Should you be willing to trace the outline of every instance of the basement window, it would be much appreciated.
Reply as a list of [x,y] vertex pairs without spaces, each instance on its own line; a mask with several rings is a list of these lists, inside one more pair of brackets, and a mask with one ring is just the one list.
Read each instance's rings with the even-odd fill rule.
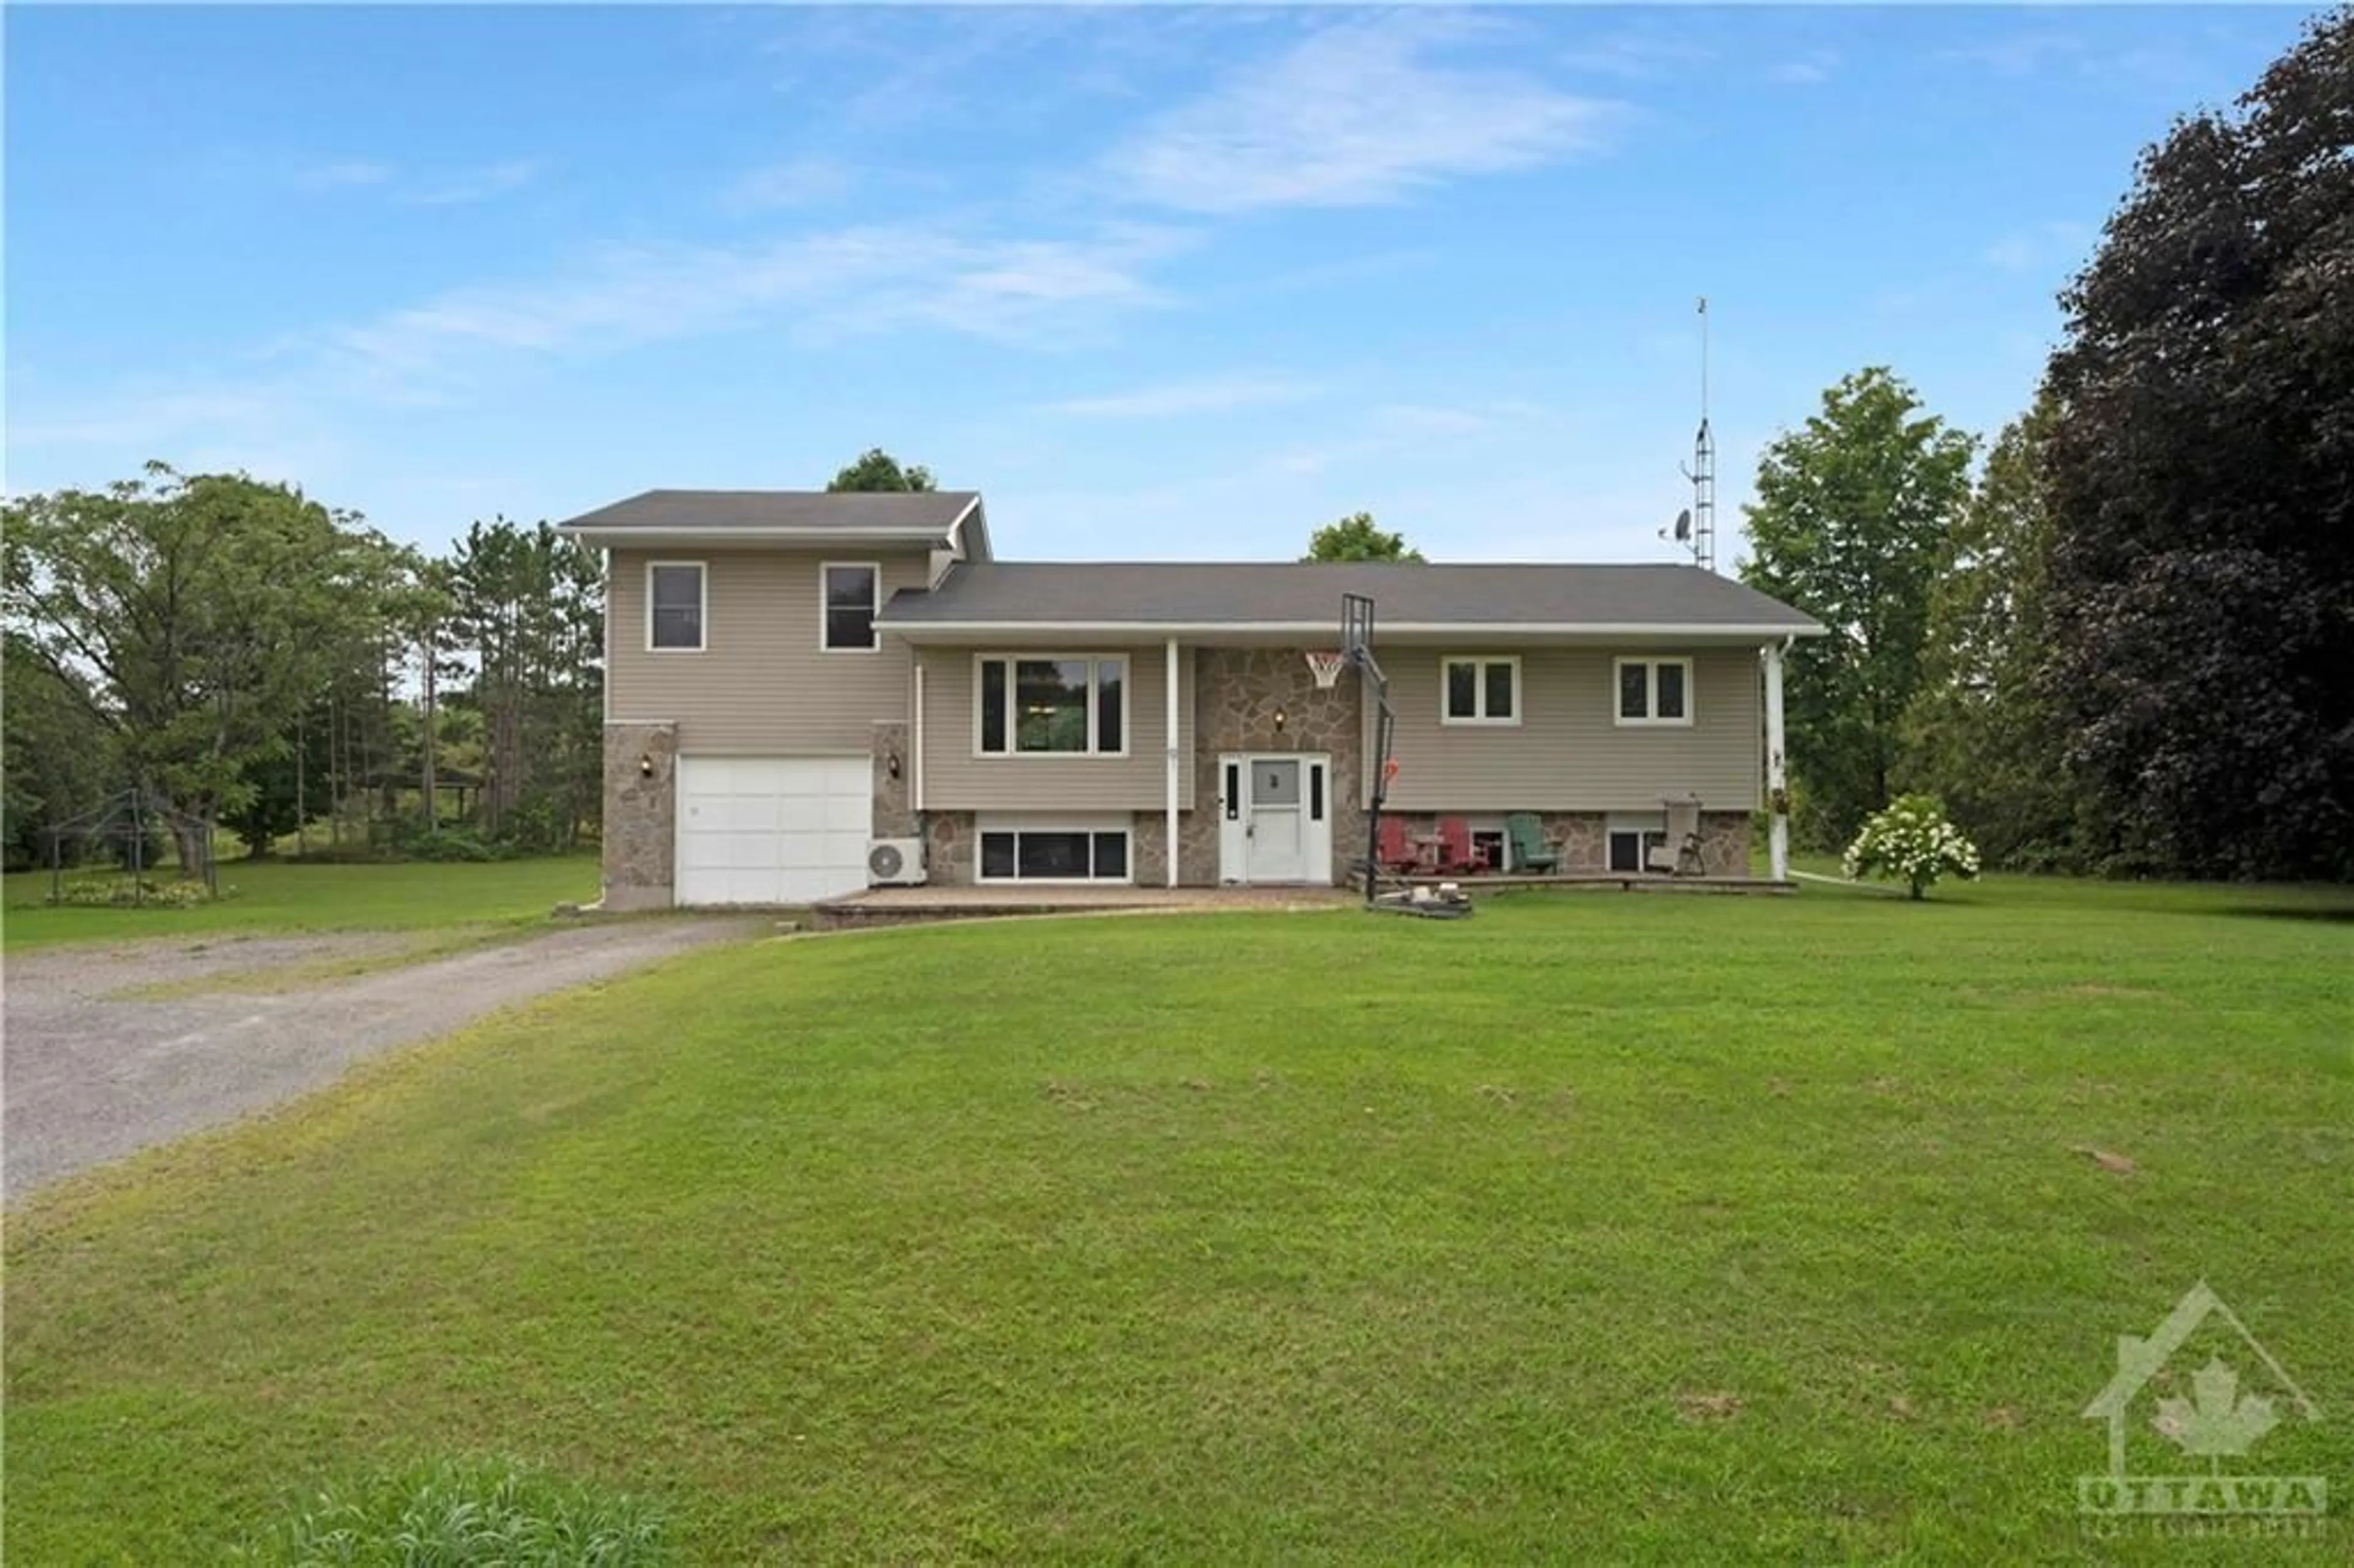
[[1649,853],[1666,844],[1666,821],[1664,813],[1613,814],[1607,821],[1607,867],[1613,873],[1639,873],[1649,869]]
[[984,823],[980,833],[980,879],[984,882],[1129,883],[1130,846],[1128,829],[1055,825],[992,827]]

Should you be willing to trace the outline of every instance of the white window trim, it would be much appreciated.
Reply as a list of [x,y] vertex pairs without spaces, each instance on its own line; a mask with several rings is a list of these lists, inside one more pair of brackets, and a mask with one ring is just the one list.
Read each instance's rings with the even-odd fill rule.
[[[972,660],[971,745],[975,760],[1075,761],[1127,759],[1136,724],[1137,662],[1127,652],[1095,652],[1066,650],[1023,652],[977,651]],[[1023,751],[1015,745],[1017,731],[1013,707],[1017,682],[1012,666],[1023,661],[1057,662],[1085,660],[1090,662],[1087,711],[1090,748],[1084,751]],[[1006,685],[1006,750],[986,751],[982,746],[983,692],[982,665],[993,660],[1009,663]],[[1116,750],[1096,749],[1100,718],[1097,667],[1102,661],[1119,661],[1123,666],[1121,730],[1121,747]]]
[[[1136,840],[1132,820],[1126,817],[1004,819],[977,816],[973,849],[973,874],[976,884],[994,886],[1136,885]],[[982,836],[1003,833],[1085,833],[1090,835],[1089,865],[1093,864],[1092,835],[1117,832],[1127,842],[1123,859],[1128,874],[1119,877],[1055,877],[990,876],[983,872]],[[1020,848],[1016,845],[1016,862],[1018,867]]]
[[[689,654],[707,652],[709,643],[709,570],[707,562],[703,560],[667,559],[648,561],[645,567],[644,587],[644,641],[646,652],[654,654]],[[697,643],[694,646],[664,647],[656,645],[654,635],[655,615],[654,576],[657,569],[692,567],[697,572],[698,593]]]
[[[879,624],[883,594],[883,572],[881,563],[874,561],[820,561],[816,587],[819,599],[818,644],[822,653],[866,654],[880,652],[882,646],[882,629]],[[831,600],[828,579],[831,570],[837,569],[864,569],[870,572],[871,593],[870,623],[872,641],[867,646],[835,646],[830,643]]]
[[[1620,727],[1691,727],[1696,706],[1693,660],[1689,656],[1621,656],[1613,660],[1608,700],[1615,725]],[[1683,671],[1684,713],[1681,717],[1654,717],[1658,705],[1656,667],[1670,664],[1680,665]],[[1620,713],[1620,692],[1624,668],[1631,663],[1645,666],[1646,717],[1627,717]]]
[[[1438,711],[1442,726],[1507,727],[1522,726],[1526,705],[1522,660],[1520,655],[1452,653],[1442,656],[1439,662]],[[1449,710],[1449,669],[1456,663],[1470,663],[1478,667],[1475,681],[1475,717],[1454,716]],[[1487,715],[1488,696],[1486,666],[1506,662],[1511,669],[1512,714],[1505,718]]]

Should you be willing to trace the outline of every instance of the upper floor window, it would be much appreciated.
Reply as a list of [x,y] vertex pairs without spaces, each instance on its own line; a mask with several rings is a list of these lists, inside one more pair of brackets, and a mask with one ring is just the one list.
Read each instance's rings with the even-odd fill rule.
[[1689,726],[1691,722],[1691,661],[1688,658],[1619,658],[1615,662],[1617,723],[1623,726],[1644,725]]
[[648,566],[648,647],[655,651],[703,651],[706,614],[705,569],[702,562],[653,562]]
[[822,647],[827,651],[874,651],[878,644],[875,620],[879,609],[880,570],[872,563],[846,564],[827,563],[821,567],[823,605]]
[[1125,752],[1125,659],[1118,656],[991,656],[978,660],[977,705],[978,749],[984,754],[1033,754],[1119,755]]
[[1521,712],[1521,660],[1515,656],[1491,657],[1450,657],[1442,661],[1442,720],[1447,724],[1519,724]]

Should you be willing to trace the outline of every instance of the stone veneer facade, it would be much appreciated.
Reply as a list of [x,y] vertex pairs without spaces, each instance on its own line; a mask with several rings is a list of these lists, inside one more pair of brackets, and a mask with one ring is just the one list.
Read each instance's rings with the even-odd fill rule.
[[1194,796],[1198,809],[1181,820],[1178,865],[1181,884],[1215,885],[1220,880],[1219,841],[1222,754],[1330,754],[1329,799],[1332,852],[1331,882],[1345,882],[1348,867],[1363,854],[1366,819],[1360,804],[1363,728],[1360,681],[1347,671],[1331,690],[1319,690],[1299,648],[1204,648],[1195,650]]
[[1713,876],[1748,876],[1751,873],[1751,853],[1755,832],[1751,812],[1702,812],[1700,823],[1701,850],[1704,874]]
[[909,749],[910,725],[904,721],[877,721],[874,727],[871,747],[871,836],[876,838],[914,837],[918,832],[917,813],[912,809],[912,763]]
[[[1608,812],[1538,812],[1546,839],[1562,841],[1564,854],[1562,871],[1579,873],[1600,873],[1608,871]],[[1712,812],[1702,810],[1699,825],[1702,874],[1712,876],[1745,876],[1750,874],[1751,819],[1749,812]],[[1492,812],[1439,813],[1419,811],[1396,813],[1416,834],[1432,835],[1441,815],[1462,815],[1480,822],[1493,821],[1500,814]]]
[[926,842],[927,882],[936,885],[967,885],[976,880],[977,831],[976,814],[970,811],[932,811],[924,814],[923,836]]
[[670,907],[674,882],[676,728],[669,723],[609,722],[603,732],[603,816],[601,841],[602,909],[620,912]]

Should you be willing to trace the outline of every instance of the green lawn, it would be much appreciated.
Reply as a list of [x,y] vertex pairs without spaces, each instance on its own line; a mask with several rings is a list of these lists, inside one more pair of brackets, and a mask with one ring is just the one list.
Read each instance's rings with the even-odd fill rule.
[[[1919,906],[1816,888],[1791,899],[1587,895],[1506,899],[1453,924],[1338,913],[1001,923],[752,944],[701,954],[382,1064],[270,1123],[179,1147],[38,1200],[8,1225],[6,1542],[12,1563],[201,1562],[296,1490],[419,1457],[506,1453],[658,1500],[692,1563],[841,1561],[2347,1562],[2354,1533],[2354,897],[2006,883]],[[2147,1333],[2203,1277],[2322,1408],[2264,1437],[2255,1468],[2328,1477],[2336,1514],[2318,1539],[2086,1539],[2072,1489],[2105,1463],[2103,1429],[2078,1414],[2112,1373],[2118,1335]],[[2133,1438],[2137,1471],[2204,1471],[2150,1432],[2145,1403]],[[2202,1335],[2165,1376],[2178,1393],[2211,1348],[2272,1391],[2235,1343]]]
[[599,895],[599,866],[592,857],[561,857],[488,863],[357,864],[224,861],[217,873],[223,890],[235,890],[218,901],[186,909],[47,906],[49,878],[45,872],[9,874],[1,887],[0,938],[11,951],[64,942],[191,934],[386,929],[505,923],[544,917],[557,901],[589,902]]

